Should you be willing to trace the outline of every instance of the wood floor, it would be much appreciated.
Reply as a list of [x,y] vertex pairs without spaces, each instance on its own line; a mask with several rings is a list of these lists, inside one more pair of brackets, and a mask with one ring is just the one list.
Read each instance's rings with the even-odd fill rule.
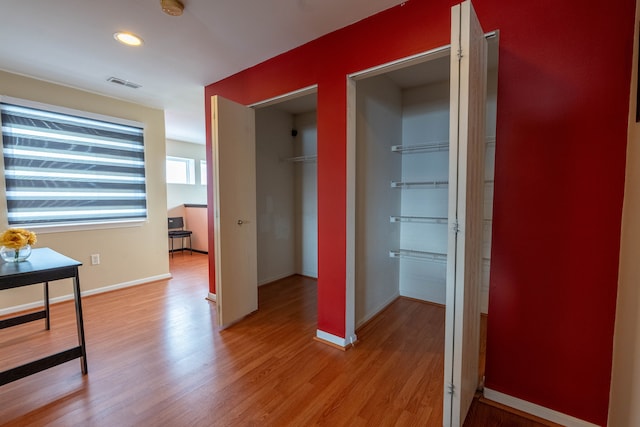
[[[259,311],[237,325],[222,331],[217,330],[215,304],[204,299],[208,291],[206,255],[177,254],[171,261],[173,279],[83,298],[89,373],[81,376],[80,362],[76,360],[0,387],[0,426],[438,426],[442,425],[444,309],[401,298],[358,331],[359,342],[347,353],[313,340],[316,327],[316,281],[296,276],[259,288]],[[71,302],[53,305],[51,331],[44,331],[44,320],[0,330],[0,371],[76,344],[74,309]],[[537,426],[542,425],[475,402],[465,426]]]

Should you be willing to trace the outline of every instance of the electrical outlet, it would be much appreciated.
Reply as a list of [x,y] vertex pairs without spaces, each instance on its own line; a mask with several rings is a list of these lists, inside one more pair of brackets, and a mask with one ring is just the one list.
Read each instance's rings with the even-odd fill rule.
[[100,263],[100,255],[98,254],[92,254],[91,257],[91,264],[94,265],[99,265]]

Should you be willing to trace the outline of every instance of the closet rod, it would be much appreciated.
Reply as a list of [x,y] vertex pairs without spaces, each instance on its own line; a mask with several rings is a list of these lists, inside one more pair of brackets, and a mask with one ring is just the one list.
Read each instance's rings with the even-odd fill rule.
[[415,260],[435,262],[447,262],[447,255],[442,253],[431,252],[411,250],[401,249],[396,250],[390,250],[388,255],[392,258],[412,259]]
[[399,153],[423,152],[449,151],[449,141],[440,141],[438,142],[434,142],[421,144],[409,145],[397,145],[391,146],[391,151]]
[[430,223],[433,224],[448,224],[448,217],[433,217],[411,216],[390,216],[390,223],[403,222]]
[[[438,224],[448,224],[448,217],[434,217],[412,216],[390,216],[390,223],[407,222],[425,223]],[[485,218],[481,221],[486,224],[491,225],[492,219]]]
[[440,188],[448,188],[448,181],[441,181],[436,180],[432,181],[417,181],[409,182],[391,181],[391,188],[406,188],[419,186],[420,187],[430,187],[435,189]]
[[304,156],[299,156],[287,158],[282,159],[282,161],[295,162],[312,162],[317,160],[317,155],[302,155]]
[[[443,141],[435,141],[421,144],[401,145],[395,145],[391,146],[391,151],[399,153],[422,152],[449,151],[449,143],[448,139]],[[496,140],[495,136],[486,136],[485,140],[486,146],[494,146]]]

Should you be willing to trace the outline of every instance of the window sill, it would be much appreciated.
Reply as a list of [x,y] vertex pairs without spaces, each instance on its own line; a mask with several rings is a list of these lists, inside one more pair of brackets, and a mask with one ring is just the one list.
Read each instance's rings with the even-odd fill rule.
[[11,225],[11,227],[18,228],[25,228],[38,233],[44,234],[74,231],[87,231],[105,229],[127,228],[134,227],[138,227],[146,224],[149,220],[146,219],[142,220],[133,220],[121,221],[85,223],[50,225],[38,225],[34,224],[16,225]]

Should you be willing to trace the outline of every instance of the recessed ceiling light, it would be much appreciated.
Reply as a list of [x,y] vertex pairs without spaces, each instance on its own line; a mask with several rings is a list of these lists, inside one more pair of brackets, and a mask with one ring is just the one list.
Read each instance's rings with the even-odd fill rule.
[[127,32],[114,32],[114,38],[121,43],[131,46],[139,46],[143,44],[143,40],[138,36],[134,34]]

